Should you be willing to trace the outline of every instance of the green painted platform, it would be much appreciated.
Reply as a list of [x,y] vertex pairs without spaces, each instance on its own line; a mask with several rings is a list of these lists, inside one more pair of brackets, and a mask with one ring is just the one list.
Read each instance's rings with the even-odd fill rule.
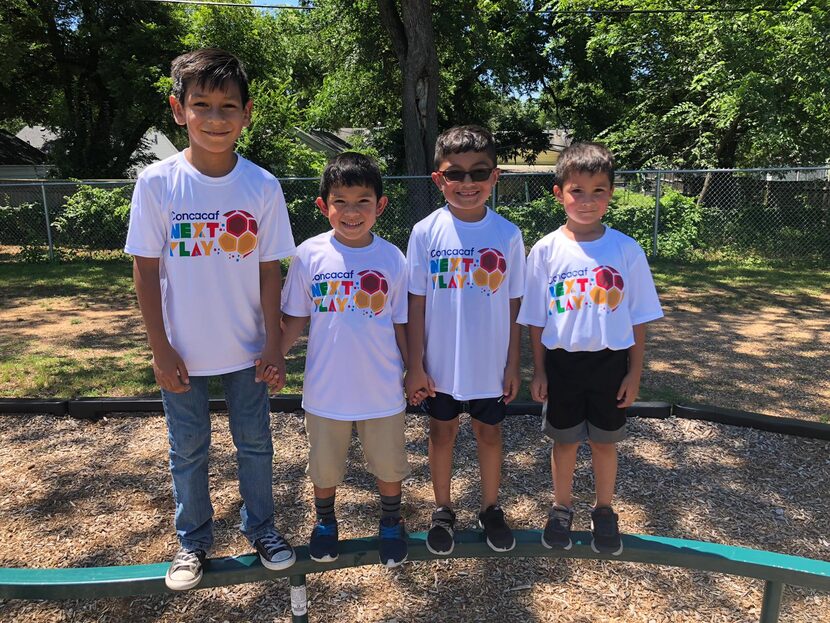
[[[548,550],[541,545],[539,530],[516,531],[517,545],[512,552],[496,553],[489,549],[479,531],[460,531],[456,533],[456,547],[450,558],[534,558],[603,559],[654,564],[701,570],[760,579],[776,584],[794,585],[830,591],[830,562],[713,543],[642,535],[624,535],[624,552],[616,557],[595,554],[590,547],[590,532],[575,532],[575,545],[568,551]],[[0,599],[87,599],[169,593],[163,582],[168,562],[154,564],[112,567],[53,569],[0,568]],[[263,568],[255,555],[209,559],[203,580],[197,589],[302,576],[342,568],[378,564],[376,537],[341,541],[339,559],[332,563],[317,563],[309,560],[306,546],[297,547],[298,562],[286,571],[274,572]],[[409,561],[445,559],[429,553],[425,546],[425,532],[410,534]]]

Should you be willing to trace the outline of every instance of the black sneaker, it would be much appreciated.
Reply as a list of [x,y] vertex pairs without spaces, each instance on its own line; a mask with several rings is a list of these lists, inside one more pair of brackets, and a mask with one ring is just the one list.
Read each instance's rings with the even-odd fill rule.
[[392,568],[400,565],[407,559],[408,553],[407,535],[404,522],[401,517],[390,517],[381,518],[379,528],[379,548],[378,548],[380,563],[388,568]]
[[596,508],[591,512],[591,528],[593,536],[591,547],[595,553],[604,553],[616,556],[623,552],[623,547],[618,526],[618,515],[609,507],[605,506]]
[[451,554],[454,548],[454,528],[456,520],[456,514],[450,507],[443,506],[438,508],[433,512],[431,520],[431,526],[426,539],[426,547],[432,553],[436,555],[447,555]]
[[330,562],[335,561],[338,557],[338,527],[336,519],[319,519],[316,524],[311,534],[309,545],[309,555],[311,559],[317,562]]
[[572,549],[572,542],[570,536],[572,523],[574,515],[573,509],[559,506],[553,506],[549,512],[548,519],[543,532],[541,539],[543,546],[549,549],[556,548],[567,550]]
[[504,552],[512,550],[515,546],[516,542],[511,529],[506,523],[504,517],[504,513],[500,506],[496,505],[492,505],[484,511],[479,513],[479,525],[484,531],[488,546],[495,551],[500,552]]
[[254,542],[254,546],[259,556],[261,562],[263,566],[270,570],[283,570],[293,565],[296,560],[296,556],[294,551],[290,544],[285,540],[281,534],[273,529]]
[[165,584],[169,589],[178,591],[190,589],[198,585],[202,578],[203,574],[203,566],[206,556],[206,551],[199,549],[192,550],[181,547],[174,557],[166,574],[165,579]]

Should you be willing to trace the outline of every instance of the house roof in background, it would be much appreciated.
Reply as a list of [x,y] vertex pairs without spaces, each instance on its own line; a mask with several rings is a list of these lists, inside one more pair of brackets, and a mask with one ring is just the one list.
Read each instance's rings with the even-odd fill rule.
[[324,153],[331,157],[348,150],[351,149],[352,145],[336,135],[328,131],[312,129],[306,130],[302,130],[298,128],[294,128],[294,134],[304,143],[313,149]]
[[15,136],[4,130],[0,130],[0,165],[38,165],[45,164],[47,160],[47,156],[41,150],[34,147],[27,142]]

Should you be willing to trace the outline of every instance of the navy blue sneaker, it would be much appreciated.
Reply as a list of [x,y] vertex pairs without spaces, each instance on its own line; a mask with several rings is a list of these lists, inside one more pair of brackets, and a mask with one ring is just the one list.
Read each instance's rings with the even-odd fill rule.
[[572,549],[571,529],[574,513],[573,509],[555,505],[549,512],[548,519],[543,532],[541,540],[543,546],[549,549],[556,548],[567,550]]
[[593,536],[591,547],[595,553],[604,553],[618,556],[623,550],[623,546],[618,526],[618,515],[609,507],[605,506],[596,508],[591,512],[591,528]]
[[380,563],[388,568],[392,568],[401,565],[407,558],[408,554],[407,533],[405,529],[404,521],[399,517],[386,517],[381,519],[379,527],[379,555]]
[[479,513],[479,525],[484,531],[486,538],[486,542],[491,549],[498,552],[504,552],[512,550],[515,546],[516,542],[512,531],[506,522],[504,513],[500,506],[496,505],[491,505],[485,510]]
[[338,525],[336,519],[319,519],[315,525],[311,534],[309,545],[309,555],[311,559],[317,562],[330,562],[335,561],[338,557]]

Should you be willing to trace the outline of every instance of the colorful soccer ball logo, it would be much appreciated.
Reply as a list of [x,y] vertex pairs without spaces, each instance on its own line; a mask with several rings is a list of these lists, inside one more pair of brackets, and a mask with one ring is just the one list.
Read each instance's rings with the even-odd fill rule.
[[227,253],[238,253],[242,258],[248,255],[257,247],[257,222],[251,214],[242,210],[233,210],[224,214],[226,218],[225,231],[217,238],[220,248]]
[[622,301],[624,296],[624,282],[620,273],[615,269],[609,266],[600,266],[593,269],[595,281],[595,285],[591,290],[589,294],[592,301],[597,305],[606,305],[612,311],[616,309]]
[[375,315],[379,315],[384,308],[387,298],[388,288],[388,284],[384,276],[379,272],[375,270],[365,270],[358,273],[359,279],[359,288],[354,295],[354,302],[357,308],[362,309],[370,309]]
[[475,284],[482,288],[487,287],[494,293],[498,290],[504,279],[506,270],[506,261],[502,253],[496,249],[487,248],[479,250],[479,265],[473,272],[473,280]]

